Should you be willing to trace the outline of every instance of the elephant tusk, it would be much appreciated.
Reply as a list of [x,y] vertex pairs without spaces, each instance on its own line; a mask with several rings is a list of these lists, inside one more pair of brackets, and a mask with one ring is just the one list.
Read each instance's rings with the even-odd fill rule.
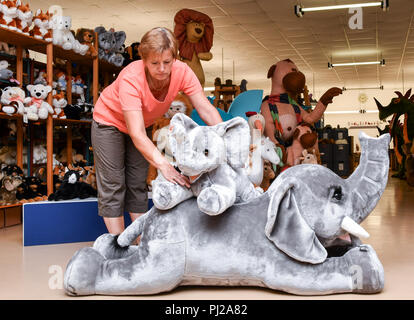
[[347,216],[342,220],[341,227],[341,228],[351,234],[360,238],[369,238],[369,233],[357,223],[349,217]]

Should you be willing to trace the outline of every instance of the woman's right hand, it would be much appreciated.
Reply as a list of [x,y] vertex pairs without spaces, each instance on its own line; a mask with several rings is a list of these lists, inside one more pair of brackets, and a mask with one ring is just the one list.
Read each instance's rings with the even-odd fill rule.
[[190,188],[190,182],[188,178],[180,173],[167,161],[166,161],[158,168],[161,172],[165,179],[175,184],[179,184],[188,188]]

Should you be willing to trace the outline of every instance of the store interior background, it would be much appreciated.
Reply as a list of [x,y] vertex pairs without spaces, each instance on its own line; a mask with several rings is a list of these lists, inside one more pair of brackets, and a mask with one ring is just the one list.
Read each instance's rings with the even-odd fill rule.
[[[374,97],[386,106],[395,95],[394,91],[405,92],[414,85],[414,0],[391,0],[388,12],[383,12],[380,7],[363,8],[362,29],[351,29],[348,22],[354,14],[345,9],[305,13],[301,19],[294,14],[294,4],[309,7],[328,5],[357,3],[353,0],[254,0],[124,0],[117,2],[102,0],[69,1],[65,0],[30,0],[31,7],[46,10],[53,4],[62,6],[64,15],[72,16],[72,30],[82,27],[93,28],[103,25],[108,29],[112,27],[117,31],[123,30],[127,33],[126,46],[141,39],[145,32],[154,27],[161,26],[174,29],[174,14],[182,8],[189,8],[205,13],[212,18],[214,26],[213,59],[209,61],[202,61],[206,79],[205,88],[213,87],[215,78],[220,77],[223,83],[227,78],[238,84],[244,79],[248,80],[247,89],[263,89],[266,96],[270,91],[270,80],[266,78],[269,67],[280,60],[290,58],[306,76],[309,91],[317,99],[328,89],[334,86],[347,89],[329,106],[324,118],[325,125],[351,128],[351,122],[375,124],[379,121]],[[385,66],[375,65],[328,68],[328,62],[339,63],[350,62],[376,61],[385,59]],[[373,124],[371,128],[362,129],[369,135],[375,136],[379,133]],[[351,129],[348,134],[355,136],[354,143],[358,143],[359,128]],[[368,101],[361,103],[359,99],[360,94],[366,95]],[[40,60],[46,59],[33,52],[34,57]],[[337,113],[346,111],[354,111],[354,113]],[[386,123],[382,122],[379,127],[384,128]],[[210,95],[211,91],[206,90],[206,95]],[[358,113],[362,109],[367,113]]]

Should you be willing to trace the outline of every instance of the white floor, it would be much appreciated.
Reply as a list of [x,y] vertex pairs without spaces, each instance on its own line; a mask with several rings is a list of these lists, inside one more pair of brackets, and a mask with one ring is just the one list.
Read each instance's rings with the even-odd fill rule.
[[362,225],[372,236],[364,242],[372,245],[376,251],[385,269],[385,288],[383,292],[373,295],[365,295],[345,294],[315,297],[306,297],[290,295],[261,288],[240,287],[234,288],[212,287],[186,287],[178,288],[168,293],[153,296],[119,297],[93,296],[72,298],[66,295],[62,289],[63,275],[67,263],[77,250],[86,246],[92,246],[90,242],[42,246],[22,247],[22,225],[0,229],[0,299],[140,299],[215,300],[296,299],[350,299],[354,300],[375,299],[414,299],[414,188],[408,186],[406,182],[390,177],[386,190],[374,211]]

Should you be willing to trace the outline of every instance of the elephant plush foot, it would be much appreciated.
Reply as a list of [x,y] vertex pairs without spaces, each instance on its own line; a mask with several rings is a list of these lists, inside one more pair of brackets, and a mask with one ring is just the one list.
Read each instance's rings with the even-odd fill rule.
[[352,280],[353,292],[360,293],[376,293],[382,291],[384,284],[384,269],[378,258],[376,253],[370,245],[362,245],[352,249],[346,253],[344,257],[348,259],[349,266]]
[[87,295],[91,295],[95,294],[95,285],[97,276],[104,261],[104,257],[93,248],[88,247],[80,250],[76,253],[69,262],[64,275],[64,287],[66,294],[74,296]]
[[117,259],[127,257],[133,254],[138,248],[138,246],[131,246],[123,247],[119,246],[117,240],[119,235],[115,235],[107,233],[102,235],[96,239],[94,243],[93,248],[97,251],[106,259]]
[[205,213],[212,216],[217,215],[222,213],[234,203],[235,199],[235,194],[233,191],[226,188],[221,188],[217,186],[215,187],[210,187],[205,189],[201,191],[197,198],[197,203],[200,210]]

